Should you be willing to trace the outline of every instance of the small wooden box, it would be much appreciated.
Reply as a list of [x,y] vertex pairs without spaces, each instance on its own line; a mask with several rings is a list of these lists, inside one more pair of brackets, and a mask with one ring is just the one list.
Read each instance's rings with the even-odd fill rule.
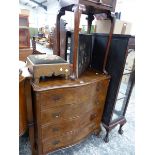
[[50,76],[54,75],[56,76],[61,75],[65,75],[66,79],[67,79],[70,74],[70,68],[69,63],[68,63],[63,59],[60,57],[56,55],[31,55],[27,57],[27,65],[29,69],[29,70],[33,75],[34,82],[37,84],[38,83],[41,76]]

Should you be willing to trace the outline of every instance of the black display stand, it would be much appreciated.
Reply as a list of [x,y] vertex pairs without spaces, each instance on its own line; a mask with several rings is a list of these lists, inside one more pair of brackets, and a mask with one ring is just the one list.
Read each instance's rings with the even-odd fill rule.
[[[125,115],[126,111],[134,84],[135,79],[135,75],[134,62],[132,67],[133,68],[129,70],[125,68],[126,64],[126,60],[129,53],[129,52],[134,51],[134,37],[133,37],[129,35],[117,35],[113,34],[112,40],[109,53],[107,60],[106,70],[111,77],[106,99],[105,106],[102,119],[103,126],[105,127],[107,133],[104,139],[105,143],[109,141],[109,133],[113,128],[119,124],[120,124],[120,126],[119,133],[122,134],[123,132],[122,127],[126,122]],[[92,55],[92,59],[91,66],[92,68],[97,70],[102,71],[103,62],[101,58],[102,57],[104,57],[105,53],[103,49],[105,50],[108,37],[108,35],[102,34],[94,34],[94,46]],[[129,75],[128,82],[126,89],[126,91],[122,95],[120,98],[119,95],[120,88],[122,77],[128,75]],[[115,108],[118,100],[122,100],[121,110],[117,111]],[[113,115],[117,115],[117,118],[113,119]]]

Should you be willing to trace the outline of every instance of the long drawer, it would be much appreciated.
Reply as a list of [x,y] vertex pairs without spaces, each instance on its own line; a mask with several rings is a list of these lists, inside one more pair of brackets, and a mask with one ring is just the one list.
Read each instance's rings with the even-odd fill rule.
[[82,115],[91,110],[95,108],[101,107],[102,109],[103,107],[103,103],[99,102],[97,102],[95,103],[90,101],[89,103],[72,104],[68,105],[64,105],[60,107],[51,108],[46,110],[42,110],[41,113],[41,126],[46,125],[50,123],[60,123],[64,121],[65,120],[69,120],[73,119],[78,118]]
[[94,101],[98,100],[104,102],[105,98],[105,96],[107,89],[106,89],[109,82],[108,80],[102,80],[102,81],[87,85],[84,85],[80,87],[74,88],[63,88],[47,91],[42,92],[41,91],[39,100],[41,101],[41,109],[47,109],[51,107],[59,107],[65,104],[74,104],[83,102],[84,103],[90,101]]
[[78,128],[86,126],[86,125],[91,123],[93,122],[99,125],[101,120],[102,110],[102,108],[97,108],[99,109],[94,109],[86,113],[85,113],[78,118],[76,118],[72,120],[67,120],[60,123],[61,122],[58,122],[54,124],[53,123],[47,126],[45,126],[41,128],[42,132],[42,137],[43,141],[45,139],[51,138],[58,137],[65,135],[69,132],[73,131],[74,129],[78,129]]
[[[96,82],[93,86],[93,84],[89,85],[85,85],[80,87],[77,88],[79,89],[72,87],[74,88],[63,88],[47,91],[41,92],[41,96],[40,100],[42,101],[41,104],[41,108],[43,109],[47,109],[51,107],[60,107],[65,104],[74,104],[83,102],[87,102],[89,100],[93,99],[94,95],[94,87],[96,87]],[[88,90],[90,91],[87,91]]]
[[83,139],[87,136],[93,131],[95,131],[93,130],[97,128],[97,127],[95,123],[92,123],[86,126],[86,127],[74,130],[70,132],[68,132],[68,134],[63,137],[54,138],[53,140],[53,138],[42,142],[43,148],[43,152],[45,153],[56,150],[57,149],[67,146],[72,145],[78,142]]

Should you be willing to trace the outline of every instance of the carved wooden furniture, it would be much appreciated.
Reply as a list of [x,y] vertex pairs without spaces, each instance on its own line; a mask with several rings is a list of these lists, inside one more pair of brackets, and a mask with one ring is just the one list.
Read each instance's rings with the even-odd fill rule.
[[[65,14],[65,11],[72,11],[72,8],[74,8],[75,20],[74,41],[73,54],[73,72],[71,78],[66,80],[60,77],[46,78],[41,79],[39,83],[31,83],[32,87],[33,101],[33,110],[29,108],[28,112],[31,115],[33,111],[34,121],[32,116],[31,119],[31,130],[34,136],[31,140],[32,151],[37,155],[43,155],[58,149],[70,146],[79,142],[85,138],[90,134],[94,133],[98,134],[100,130],[100,124],[102,117],[108,87],[110,79],[109,75],[102,73],[107,73],[105,70],[108,54],[112,37],[114,17],[112,17],[111,13],[114,9],[114,5],[105,4],[90,0],[78,0],[76,4],[70,4],[66,6],[61,8],[58,14],[57,19],[57,55],[61,57],[60,42],[60,17]],[[106,48],[106,56],[102,58],[103,64],[101,72],[97,72],[92,70],[88,70],[84,72],[78,77],[77,70],[78,61],[78,57],[77,53],[78,49],[79,25],[81,12],[88,15],[88,33],[90,33],[90,29],[93,18],[94,20],[93,14],[104,13],[111,19],[112,23],[110,34],[107,41]],[[114,4],[115,0],[111,3]]]
[[111,20],[112,24],[111,23],[110,34],[107,43],[106,54],[103,61],[104,62],[103,67],[103,73],[107,73],[105,69],[106,64],[107,60],[108,53],[110,46],[113,30],[115,17],[112,16],[111,11],[113,11],[115,10],[116,0],[107,1],[105,0],[104,3],[97,2],[92,0],[85,0],[69,1],[61,0],[60,3],[61,7],[62,6],[57,16],[56,27],[57,25],[57,55],[59,56],[61,55],[60,50],[60,19],[62,15],[65,15],[65,11],[73,11],[74,9],[74,41],[73,60],[73,72],[71,77],[74,81],[77,77],[78,79],[78,72],[77,67],[78,63],[77,60],[78,60],[77,56],[78,48],[78,42],[79,28],[80,18],[82,13],[88,15],[88,33],[90,33],[91,25],[94,18],[93,14],[106,13],[108,18]]
[[26,108],[26,104],[25,91],[24,93],[25,87],[25,77],[22,76],[22,72],[20,69],[19,80],[19,136],[23,135],[26,131],[27,129],[27,115]]
[[[31,86],[32,76],[28,70],[28,68],[27,67],[23,67],[20,72],[19,83],[20,83],[19,86],[19,135],[22,135],[26,130],[27,128],[29,131],[29,136],[31,147],[32,149],[34,146],[34,126],[33,109],[31,91]],[[33,148],[32,151],[32,155],[36,154],[35,153]]]
[[[119,134],[120,133],[122,133],[122,126],[126,123],[125,114],[129,100],[134,83],[134,67],[129,70],[125,70],[125,73],[124,70],[125,67],[127,56],[131,54],[128,54],[129,49],[133,49],[134,47],[134,38],[129,35],[118,35],[114,34],[112,38],[111,49],[110,47],[109,55],[107,61],[106,69],[110,75],[111,77],[106,99],[105,103],[105,107],[102,119],[103,126],[104,126],[107,132],[106,136],[105,137],[105,142],[108,142],[109,140],[108,136],[110,131],[117,125],[120,124]],[[108,39],[108,35],[104,34],[94,34],[94,47],[92,56],[92,60],[91,67],[98,70],[102,71],[102,67],[103,63],[102,59],[105,55],[104,49],[106,48],[106,43]],[[122,90],[122,85],[120,88],[122,77],[123,76],[130,75],[131,72],[131,77],[128,78],[129,82],[128,86],[126,83],[125,88],[123,88],[124,93],[123,95],[121,91],[118,90]],[[133,62],[133,59],[129,61]]]
[[32,83],[33,94],[34,120],[34,130],[35,128],[34,137],[34,144],[32,148],[36,155],[43,155],[58,149],[70,146],[79,142],[85,138],[90,134],[94,133],[98,134],[100,130],[100,123],[101,119],[108,86],[110,77],[101,73],[97,73],[93,71],[86,71],[80,78],[74,81],[70,80],[65,80],[61,78],[57,78],[52,80],[45,79],[41,81],[38,85]]
[[25,48],[30,48],[30,37],[29,26],[29,22],[28,17],[29,16],[20,14],[19,17],[19,47],[20,49]]
[[[31,100],[32,102],[31,93],[31,88],[30,81],[32,77],[28,70],[28,68],[24,67],[27,65],[24,62],[20,61],[19,62],[19,135],[22,136],[28,128],[28,126],[30,131],[31,130],[29,126],[32,123],[31,117],[32,119],[33,117],[32,113],[28,113],[26,112],[31,111],[32,107],[32,105]],[[29,135],[31,141],[32,141],[32,137],[33,133],[31,132]]]
[[36,84],[39,82],[40,78],[40,77],[45,76],[50,76],[54,75],[56,76],[61,75],[65,75],[65,77],[67,80],[70,74],[70,67],[69,63],[68,63],[60,57],[56,55],[48,55],[42,54],[44,55],[31,55],[27,57],[27,67],[28,67],[30,72],[33,76],[33,79]]
[[19,60],[22,61],[26,62],[27,57],[33,53],[33,49],[31,48],[27,48],[29,49],[19,49]]

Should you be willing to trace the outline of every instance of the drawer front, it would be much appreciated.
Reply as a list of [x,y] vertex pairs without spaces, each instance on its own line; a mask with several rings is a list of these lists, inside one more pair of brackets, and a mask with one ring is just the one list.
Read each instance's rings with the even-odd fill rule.
[[81,129],[74,130],[70,132],[64,137],[60,137],[53,139],[53,138],[42,142],[43,144],[43,153],[45,153],[50,152],[63,147],[70,145],[72,145],[78,142],[83,139],[87,136],[95,129],[96,129],[96,124],[94,123],[92,123],[90,124],[84,128],[79,128]]
[[93,96],[94,91],[96,86],[96,82],[93,86],[93,84],[81,86],[79,87],[58,89],[47,91],[42,92],[41,95],[41,108],[44,109],[48,109],[50,107],[59,107],[65,104],[72,104],[77,103],[86,102],[92,98]]
[[50,136],[50,138],[59,137],[65,135],[69,132],[73,131],[74,129],[78,129],[79,127],[83,127],[93,122],[97,124],[98,125],[100,124],[102,113],[102,108],[98,108],[100,109],[94,109],[86,113],[85,113],[78,118],[71,120],[67,120],[60,123],[51,124],[47,126],[43,127],[42,127],[41,131],[42,129],[42,139],[48,139]]
[[100,105],[97,101],[97,104],[96,104],[91,101],[88,103],[82,103],[78,104],[64,105],[60,107],[52,108],[51,108],[47,110],[42,110],[41,113],[41,125],[46,125],[50,123],[60,123],[64,121],[65,120],[71,120],[77,118],[78,118],[82,115],[91,110],[98,107],[103,107],[103,104],[100,103]]

